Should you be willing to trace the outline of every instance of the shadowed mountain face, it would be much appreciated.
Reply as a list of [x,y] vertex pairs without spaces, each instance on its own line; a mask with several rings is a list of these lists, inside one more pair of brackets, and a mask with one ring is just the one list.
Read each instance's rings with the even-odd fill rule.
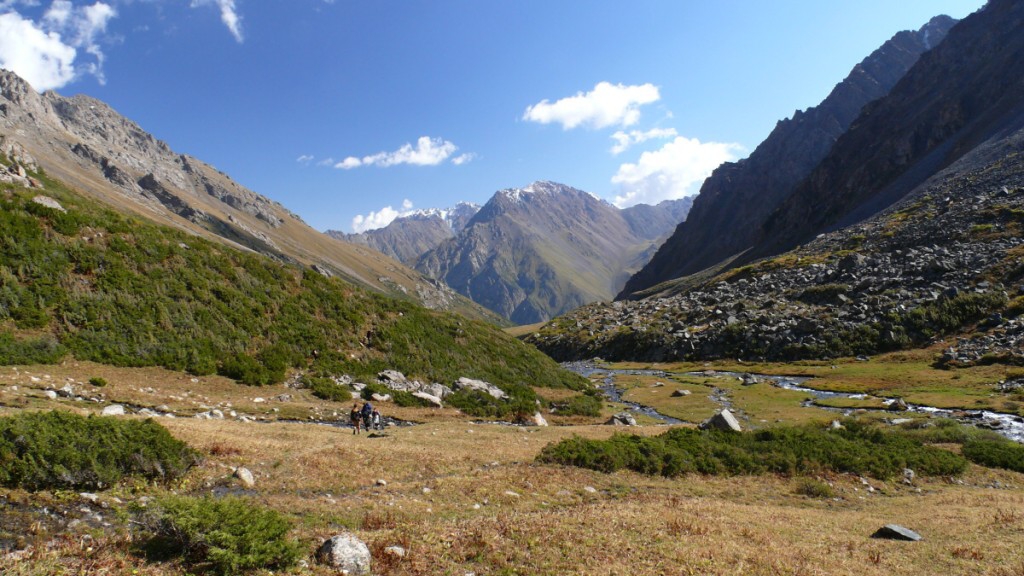
[[437,209],[419,210],[407,216],[397,218],[385,227],[360,233],[350,234],[330,229],[325,233],[335,238],[358,244],[366,245],[408,265],[414,264],[417,258],[463,230],[470,220],[480,209],[479,205],[460,201],[454,208],[442,210]]
[[985,8],[967,18],[951,30],[944,42],[921,58],[886,97],[866,107],[847,133],[839,139],[826,158],[771,215],[760,231],[758,242],[748,258],[775,254],[810,239],[820,233],[861,220],[893,204],[925,180],[977,148],[983,142],[1014,131],[1024,125],[1024,3],[1011,0],[991,0]]
[[618,298],[636,298],[637,294],[662,282],[701,271],[752,247],[766,218],[822,160],[842,133],[846,131],[865,105],[887,94],[924,52],[937,45],[956,22],[950,18],[940,15],[916,32],[906,31],[897,34],[855,67],[821,104],[780,122],[764,142],[747,158],[738,162],[723,164],[705,181],[688,217],[662,246],[648,264],[627,283]]
[[621,210],[587,193],[564,185],[548,182],[537,182],[525,188],[499,191],[470,221],[460,233],[419,258],[416,268],[424,273],[444,281],[461,294],[517,323],[528,324],[543,320],[589,302],[610,299],[626,279],[630,268],[635,270],[654,246],[685,214],[689,202],[685,200],[668,201],[655,207],[645,206]]
[[178,153],[99,100],[81,95],[66,98],[53,92],[39,94],[16,74],[0,69],[0,152],[11,158],[29,160],[53,176],[112,207],[284,261],[306,265],[379,292],[416,300],[430,308],[462,311],[474,317],[494,319],[491,315],[443,286],[377,252],[333,239],[311,228],[283,206],[241,186],[220,171],[193,157]]

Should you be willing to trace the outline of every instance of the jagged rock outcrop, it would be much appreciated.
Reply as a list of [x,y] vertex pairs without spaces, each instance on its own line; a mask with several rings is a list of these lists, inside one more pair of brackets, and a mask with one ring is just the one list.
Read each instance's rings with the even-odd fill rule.
[[[496,317],[441,284],[373,250],[334,240],[315,230],[278,203],[241,186],[225,174],[198,159],[178,153],[99,100],[83,95],[65,97],[53,92],[37,93],[29,84],[12,72],[0,69],[0,152],[9,162],[35,173],[40,168],[53,177],[115,208],[281,260],[306,265],[376,291],[417,300],[429,307],[462,312],[470,316],[494,321]],[[31,174],[18,182],[31,187]]]
[[625,270],[666,233],[670,222],[685,209],[686,201],[671,201],[653,208],[620,210],[588,193],[565,185],[549,182],[536,182],[525,188],[503,190],[496,193],[459,234],[422,256],[416,263],[417,269],[444,282],[460,293],[516,323],[525,324],[537,322],[590,302],[610,299],[625,280]]
[[748,249],[755,244],[761,226],[772,212],[818,164],[830,150],[838,137],[846,131],[866,104],[887,94],[923,53],[938,44],[956,21],[940,15],[916,32],[904,31],[897,34],[855,67],[821,104],[803,112],[797,111],[791,119],[780,121],[772,132],[746,159],[721,165],[704,183],[688,217],[659,249],[649,263],[626,284],[618,298],[633,297],[662,282],[701,271]]

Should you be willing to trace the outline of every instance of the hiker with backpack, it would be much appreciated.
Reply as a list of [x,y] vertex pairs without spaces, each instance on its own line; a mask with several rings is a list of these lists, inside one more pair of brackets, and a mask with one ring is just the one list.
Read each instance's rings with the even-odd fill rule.
[[371,428],[371,417],[374,410],[372,405],[369,401],[365,401],[360,411],[362,418],[364,427],[368,432]]
[[361,413],[357,403],[354,403],[352,408],[350,412],[350,422],[353,427],[353,434],[358,434],[360,430]]
[[374,407],[371,414],[371,425],[373,429],[379,430],[383,430],[382,419],[380,412]]

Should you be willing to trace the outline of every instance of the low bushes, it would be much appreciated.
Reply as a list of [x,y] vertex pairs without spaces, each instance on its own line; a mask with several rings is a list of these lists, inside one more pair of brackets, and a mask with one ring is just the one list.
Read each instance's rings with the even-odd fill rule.
[[1004,439],[996,440],[974,440],[965,443],[962,448],[963,455],[973,462],[987,467],[1002,468],[1018,472],[1024,473],[1024,446]]
[[310,390],[315,397],[325,400],[339,402],[345,402],[352,399],[352,395],[348,388],[338,384],[329,378],[319,377],[304,377],[303,382]]
[[729,475],[775,473],[792,475],[830,471],[863,474],[882,479],[894,477],[907,467],[924,476],[957,475],[966,469],[967,463],[963,457],[941,449],[925,446],[921,442],[900,434],[890,433],[851,421],[841,430],[824,430],[815,426],[781,427],[752,432],[735,433],[714,430],[674,429],[654,438],[617,434],[607,440],[589,440],[574,438],[546,446],[538,457],[541,462],[566,464],[607,472],[628,469],[646,474],[672,477],[690,473]]
[[172,437],[167,430],[154,421],[123,420],[110,417],[84,417],[65,412],[54,411],[43,413],[26,413],[0,418],[0,485],[33,489],[103,489],[130,475],[155,480],[169,480],[179,477],[198,461],[198,454],[184,443]]
[[258,506],[243,498],[227,497],[218,499],[210,497],[198,498],[171,496],[157,500],[142,516],[142,524],[151,535],[144,545],[144,550],[151,559],[166,559],[181,556],[189,565],[218,574],[235,574],[254,570],[287,568],[296,562],[301,553],[300,545],[287,537],[291,527],[290,522],[276,511]]

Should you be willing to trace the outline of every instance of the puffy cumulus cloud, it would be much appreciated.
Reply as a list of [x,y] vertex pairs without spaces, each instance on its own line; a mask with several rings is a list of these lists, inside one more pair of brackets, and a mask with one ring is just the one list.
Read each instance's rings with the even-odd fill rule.
[[[364,166],[371,166],[388,167],[403,164],[407,164],[419,166],[431,166],[438,165],[451,158],[458,148],[454,143],[440,138],[432,138],[425,136],[418,138],[415,148],[410,142],[405,144],[395,151],[379,153],[362,157],[349,156],[334,165],[336,168],[348,170]],[[473,159],[474,154],[468,153],[459,156],[451,160],[453,164],[460,165]]]
[[241,24],[241,18],[236,8],[235,0],[192,0],[191,7],[195,8],[197,7],[214,5],[220,10],[221,20],[238,43],[242,43],[244,40]]
[[65,85],[75,78],[74,62],[77,54],[75,47],[65,43],[57,32],[45,30],[34,22],[23,18],[17,13],[10,12],[0,15],[0,67],[14,72],[24,79],[36,90],[40,92],[61,87]]
[[723,162],[736,160],[745,150],[740,144],[711,142],[703,143],[698,140],[679,136],[658,150],[643,153],[637,162],[622,164],[612,179],[612,183],[619,185],[621,192],[612,203],[621,208],[641,203],[654,204],[669,199],[676,199],[697,193],[700,184]]
[[385,227],[398,217],[407,216],[413,212],[413,204],[409,199],[405,199],[402,204],[401,210],[397,210],[390,206],[386,206],[377,211],[372,211],[366,215],[358,215],[353,218],[352,223],[352,228],[354,233],[361,233],[366,231]]
[[641,131],[634,130],[629,132],[617,131],[612,135],[612,139],[616,141],[615,145],[611,149],[612,154],[619,154],[625,151],[633,145],[656,139],[666,139],[676,137],[678,134],[674,128],[660,129],[656,129]]
[[[109,23],[118,14],[112,6],[103,2],[77,7],[68,0],[54,0],[38,22],[26,18],[13,10],[0,15],[0,66],[13,71],[23,77],[38,91],[60,88],[82,74],[93,74],[102,84],[104,55],[99,43]],[[94,61],[77,61],[80,48],[92,56]],[[0,9],[12,9],[17,2],[0,4]],[[27,6],[35,4],[20,2]]]
[[638,123],[640,116],[640,106],[658,101],[660,97],[659,89],[650,83],[630,86],[600,82],[588,93],[579,92],[574,96],[563,98],[552,103],[545,99],[538,103],[527,108],[522,119],[543,124],[560,123],[565,131],[585,124],[594,128],[602,128],[615,125],[626,127]]

